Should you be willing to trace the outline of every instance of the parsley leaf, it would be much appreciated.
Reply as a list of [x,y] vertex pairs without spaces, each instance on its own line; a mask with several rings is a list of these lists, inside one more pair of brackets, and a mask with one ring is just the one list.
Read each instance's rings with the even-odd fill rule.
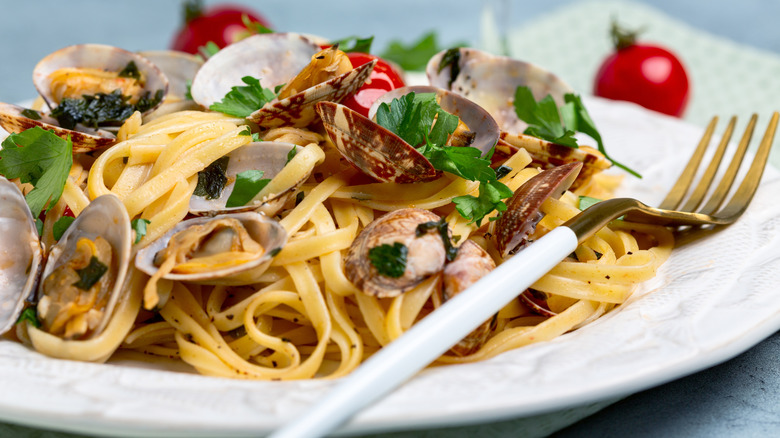
[[596,204],[602,201],[601,199],[591,197],[587,196],[579,196],[578,203],[578,207],[580,210],[584,210],[595,204]]
[[268,102],[272,101],[277,95],[272,91],[261,86],[259,80],[250,76],[246,76],[241,79],[247,86],[236,86],[231,89],[222,100],[211,105],[209,109],[230,115],[240,117],[247,117],[257,110],[261,108]]
[[51,207],[59,200],[67,178],[72,165],[72,142],[61,138],[50,132],[39,127],[35,127],[18,134],[12,134],[2,142],[2,150],[0,150],[0,173],[8,179],[19,178],[24,183],[32,183],[35,188],[25,196],[33,217],[38,217],[43,209],[47,204]]
[[[424,70],[429,59],[434,55],[442,50],[438,44],[436,34],[433,30],[422,36],[419,40],[406,46],[398,40],[391,41],[388,47],[380,56],[385,59],[398,63],[404,70]],[[454,46],[464,46],[466,43],[458,43]]]
[[87,291],[93,287],[108,270],[107,266],[101,262],[94,256],[92,256],[88,265],[84,268],[75,270],[80,279],[76,282],[72,284],[82,290]]
[[141,79],[141,75],[139,71],[137,66],[134,61],[130,61],[118,74],[119,77],[130,78],[139,80]]
[[30,323],[34,327],[39,328],[41,325],[41,323],[37,316],[37,311],[36,307],[26,307],[22,312],[16,322],[16,324],[22,323],[26,321]]
[[458,124],[458,118],[442,109],[436,101],[436,93],[422,93],[418,94],[411,92],[401,97],[392,100],[390,104],[382,103],[379,107],[376,115],[378,124],[393,132],[412,146],[418,147],[426,141],[426,134],[429,138],[429,142],[441,145],[445,144],[448,136],[454,131]]
[[135,235],[134,244],[136,244],[146,235],[147,231],[147,225],[150,224],[150,220],[144,219],[138,218],[140,219],[135,219],[131,221],[131,228],[135,231]]
[[591,137],[596,141],[600,152],[615,165],[641,179],[640,174],[613,159],[606,153],[601,136],[578,95],[568,93],[564,95],[565,104],[559,109],[550,94],[537,102],[528,87],[520,86],[516,89],[514,105],[517,116],[529,125],[524,133],[558,144],[578,149],[578,144],[574,136],[574,132],[581,132]]
[[207,41],[206,45],[198,47],[198,52],[203,58],[207,59],[213,56],[218,53],[220,49],[218,45],[212,41]]
[[351,36],[332,42],[333,45],[338,45],[339,49],[344,52],[351,52],[370,53],[371,46],[374,38],[374,36],[363,38],[356,36]]
[[286,161],[285,165],[289,163],[296,155],[297,153],[297,149],[296,147],[292,147],[288,153],[286,157]]
[[249,32],[255,34],[261,34],[274,33],[274,31],[267,27],[256,21],[252,21],[252,19],[246,14],[242,14],[241,18],[242,22]]
[[376,246],[370,249],[368,253],[369,258],[372,264],[381,275],[387,276],[393,278],[398,278],[402,276],[405,270],[407,261],[408,249],[405,245],[396,241],[393,245],[385,244]]
[[271,180],[269,179],[262,179],[264,172],[260,170],[247,170],[236,175],[236,179],[233,190],[228,199],[226,205],[227,208],[243,206],[249,203]]
[[62,236],[76,218],[69,216],[61,216],[54,224],[52,230],[53,234],[53,238],[58,241],[59,241]]
[[513,195],[512,190],[502,183],[498,181],[489,181],[480,183],[478,197],[466,195],[453,198],[457,211],[465,218],[470,219],[470,223],[475,223],[479,226],[486,215],[495,210],[502,214],[508,208],[502,200]]
[[212,199],[219,198],[227,182],[226,171],[229,161],[229,156],[223,156],[213,162],[202,171],[198,172],[198,181],[193,195],[204,197],[207,199]]

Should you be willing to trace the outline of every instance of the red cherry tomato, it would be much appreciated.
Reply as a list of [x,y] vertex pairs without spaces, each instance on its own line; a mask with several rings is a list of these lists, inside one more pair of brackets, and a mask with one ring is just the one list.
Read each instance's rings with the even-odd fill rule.
[[74,213],[69,206],[66,205],[66,206],[62,214],[62,216],[76,217]]
[[596,76],[595,87],[595,95],[611,99],[631,101],[653,110],[678,117],[682,115],[689,99],[689,81],[684,67],[674,54],[661,47],[646,45],[632,45],[609,56],[602,64]]
[[197,54],[199,47],[204,46],[210,41],[215,43],[220,49],[235,41],[237,34],[248,31],[242,19],[245,14],[251,22],[256,22],[266,27],[270,27],[269,23],[260,15],[242,6],[230,5],[220,5],[201,12],[194,17],[188,20],[175,36],[171,44],[171,49]]
[[368,111],[377,98],[388,91],[405,86],[403,79],[396,69],[384,60],[376,56],[368,54],[356,52],[347,53],[347,54],[354,68],[376,59],[377,62],[368,80],[356,93],[346,98],[342,103],[349,108],[360,113],[368,118]]

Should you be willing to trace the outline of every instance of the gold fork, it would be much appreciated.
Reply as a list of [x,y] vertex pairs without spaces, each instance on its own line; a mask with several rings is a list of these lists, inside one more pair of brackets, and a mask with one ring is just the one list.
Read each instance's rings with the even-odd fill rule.
[[363,364],[294,421],[270,436],[275,438],[316,437],[325,435],[345,422],[357,412],[385,395],[437,358],[574,251],[578,245],[612,220],[627,214],[627,220],[674,226],[725,225],[733,222],[744,212],[756,191],[766,165],[779,118],[778,113],[774,113],[749,170],[728,204],[720,208],[731,188],[756,124],[756,115],[752,117],[728,169],[703,208],[699,208],[709,190],[737,120],[732,118],[711,162],[688,200],[683,203],[712,136],[717,120],[713,118],[689,163],[659,208],[652,208],[634,199],[622,198],[599,202],[526,247],[466,290],[448,300],[439,308],[417,323],[403,335],[377,352]]

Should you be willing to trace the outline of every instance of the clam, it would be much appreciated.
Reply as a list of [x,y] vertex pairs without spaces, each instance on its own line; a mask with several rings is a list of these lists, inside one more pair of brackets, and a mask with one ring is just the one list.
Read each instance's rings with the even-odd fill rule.
[[[270,264],[273,257],[280,251],[287,241],[287,231],[276,221],[256,212],[244,212],[207,217],[201,217],[182,221],[160,238],[138,252],[135,261],[135,267],[153,277],[149,283],[154,285],[159,278],[207,284],[242,285],[254,283]],[[144,301],[147,308],[153,308],[157,303],[148,290]]]
[[277,86],[284,84],[301,71],[309,62],[311,57],[320,50],[319,46],[303,36],[295,33],[273,33],[252,36],[223,48],[204,63],[194,78],[191,89],[192,98],[203,107],[208,108],[214,103],[221,101],[233,86],[243,86],[242,77],[251,76],[259,79],[262,86],[272,90]]
[[38,286],[37,311],[43,330],[66,339],[84,339],[99,335],[109,322],[116,304],[121,298],[131,258],[131,232],[130,221],[123,203],[114,195],[104,195],[95,199],[81,213],[51,249]]
[[[427,210],[407,208],[388,213],[370,223],[353,242],[348,251],[345,262],[345,271],[348,279],[358,288],[367,294],[381,298],[397,296],[416,286],[426,278],[439,272],[443,269],[446,257],[446,251],[442,238],[435,229],[430,229],[418,234],[418,226],[424,223],[439,221],[439,216]],[[401,276],[393,277],[379,271],[370,258],[371,251],[384,245],[388,247],[403,246],[406,252],[405,262]]]
[[[287,143],[277,142],[253,142],[235,150],[225,156],[229,159],[225,171],[226,183],[219,196],[211,199],[205,196],[192,195],[190,202],[190,213],[200,216],[253,210],[271,216],[275,215],[296,192],[300,185],[307,180],[316,165],[324,160],[324,152],[316,145],[302,147]],[[228,208],[226,205],[235,184],[236,175],[247,170],[260,170],[264,171],[263,178],[272,179],[255,197],[256,198],[245,206]],[[290,158],[292,150],[295,150],[294,156]]]
[[31,300],[37,281],[42,259],[42,250],[33,218],[24,197],[15,184],[0,176],[0,235],[2,239],[0,246],[0,335],[9,330],[17,320],[24,307],[25,299]]
[[[465,240],[459,248],[456,257],[445,266],[443,273],[443,287],[439,293],[434,295],[434,306],[438,307],[445,302],[466,289],[493,270],[496,266],[494,261],[486,251],[472,240]],[[465,356],[474,353],[484,344],[495,325],[495,318],[490,318],[470,333],[449,350],[459,356]]]
[[[409,144],[392,132],[345,106],[329,102],[317,103],[317,110],[332,142],[345,158],[362,171],[380,181],[400,183],[424,182],[436,179],[441,175],[433,166],[414,146]],[[405,87],[383,95],[382,99],[388,100],[413,92],[435,92],[437,99],[444,110],[458,116],[461,120],[475,135],[467,143],[487,153],[496,142],[499,134],[498,127],[489,115],[481,108],[468,100],[447,91],[428,87]],[[373,104],[377,107],[386,100],[381,100]]]
[[543,171],[531,178],[518,188],[507,203],[507,209],[496,222],[494,234],[498,251],[504,259],[522,249],[527,242],[528,237],[534,232],[536,225],[543,216],[540,209],[545,200],[549,198],[559,198],[571,186],[583,164],[579,162],[574,162]]
[[[40,61],[33,70],[33,81],[36,88],[51,110],[55,109],[64,98],[80,98],[84,95],[93,95],[100,92],[108,94],[120,89],[124,96],[130,96],[130,104],[145,96],[154,96],[158,91],[162,91],[163,97],[167,93],[168,81],[165,75],[152,63],[140,55],[111,46],[94,44],[81,44],[67,47],[52,53]],[[128,66],[130,62],[134,63],[141,78],[123,77],[118,75]],[[145,113],[151,112],[155,107],[148,109]]]
[[75,130],[66,129],[59,126],[58,121],[45,114],[15,105],[0,102],[0,126],[10,133],[20,133],[25,130],[37,126],[50,131],[62,138],[70,138],[73,144],[73,153],[86,152],[111,145],[116,141],[116,137],[113,133],[100,129],[94,129],[78,124]]
[[452,91],[475,102],[490,113],[502,130],[512,133],[522,132],[526,126],[524,122],[520,121],[515,113],[513,104],[516,87],[524,85],[530,88],[537,101],[549,94],[555,99],[559,106],[564,104],[563,95],[573,91],[567,84],[553,74],[533,64],[506,57],[492,55],[473,48],[456,48],[437,53],[427,62],[426,73],[431,85]]
[[171,50],[161,50],[157,51],[144,51],[139,53],[159,68],[167,78],[169,82],[168,94],[163,104],[144,119],[148,121],[166,114],[179,111],[199,109],[199,105],[187,97],[188,88],[204,61],[198,56],[183,52]]
[[500,138],[500,144],[506,145],[511,150],[522,148],[526,149],[532,158],[533,165],[544,169],[548,169],[565,164],[576,162],[580,162],[583,166],[576,179],[572,184],[571,189],[575,190],[596,174],[611,167],[611,163],[600,151],[588,146],[582,146],[574,148],[557,144],[525,134],[510,134],[502,131]]

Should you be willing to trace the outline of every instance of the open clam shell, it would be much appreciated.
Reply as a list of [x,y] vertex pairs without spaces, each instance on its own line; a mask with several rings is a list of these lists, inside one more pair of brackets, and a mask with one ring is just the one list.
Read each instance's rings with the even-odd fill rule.
[[543,216],[540,209],[545,200],[549,198],[559,198],[571,186],[583,164],[579,162],[574,162],[543,171],[531,178],[518,188],[507,203],[507,209],[496,222],[494,235],[499,253],[505,258],[519,251],[526,243],[528,237],[534,232],[536,225]]
[[159,269],[155,262],[156,255],[167,247],[169,242],[174,235],[191,227],[206,224],[210,221],[226,218],[233,218],[240,222],[254,241],[260,244],[263,252],[260,256],[248,261],[220,267],[204,272],[182,274],[171,272],[162,276],[166,279],[191,282],[203,284],[244,285],[256,282],[270,264],[274,255],[278,253],[286,243],[288,236],[286,230],[276,221],[256,212],[243,212],[207,217],[194,218],[179,223],[174,228],[152,243],[138,252],[135,261],[135,266],[152,277]]
[[[227,182],[219,197],[211,199],[202,196],[192,195],[189,206],[190,213],[200,216],[213,216],[217,214],[246,211],[255,211],[263,213],[270,217],[276,214],[295,193],[302,183],[306,181],[317,164],[324,160],[324,154],[319,147],[303,147],[288,143],[276,142],[253,142],[235,150],[227,155],[229,159],[225,174]],[[260,170],[264,172],[263,178],[272,180],[258,195],[255,200],[245,206],[228,208],[226,205],[235,184],[236,175],[247,170]],[[293,148],[296,152],[294,156],[287,162]]]
[[422,154],[395,134],[343,105],[330,102],[321,102],[316,104],[316,109],[332,142],[343,156],[352,164],[365,173],[382,182],[408,183],[432,181],[441,175]]
[[[372,222],[364,228],[349,248],[345,261],[345,271],[348,279],[358,288],[367,294],[379,297],[395,297],[413,288],[426,278],[439,272],[443,269],[446,258],[444,245],[441,237],[435,229],[418,236],[416,226],[428,222],[436,222],[441,218],[428,210],[407,208],[388,213]],[[403,245],[407,248],[406,262],[402,276],[394,278],[380,273],[369,258],[369,252],[374,248],[383,245],[395,245],[397,242]]]
[[[92,201],[73,222],[55,245],[51,248],[38,286],[39,316],[42,320],[47,319],[42,313],[40,301],[47,295],[53,302],[68,296],[59,296],[60,288],[49,290],[45,285],[49,276],[58,268],[68,262],[75,252],[80,239],[84,238],[94,241],[101,236],[111,246],[112,260],[105,274],[109,280],[106,289],[99,292],[92,310],[99,312],[100,316],[99,323],[87,333],[89,337],[99,335],[107,325],[117,304],[123,295],[126,277],[131,261],[131,250],[132,246],[130,220],[123,203],[117,196],[108,194],[101,196]],[[67,308],[68,303],[62,303],[62,308]]]
[[560,106],[563,102],[563,95],[573,90],[558,77],[536,65],[506,57],[492,55],[473,48],[459,48],[440,52],[432,57],[427,64],[426,73],[431,85],[453,91],[475,102],[493,116],[501,130],[516,133],[522,132],[527,125],[518,119],[513,106],[516,87],[523,85],[528,86],[537,100],[550,94]]
[[273,33],[255,35],[225,47],[206,61],[195,76],[191,89],[192,98],[203,107],[208,108],[213,104],[222,100],[232,87],[245,85],[240,78],[246,76],[251,76],[259,79],[262,86],[272,90],[277,86],[285,83],[299,72],[309,63],[311,56],[320,51],[319,46],[304,36],[293,33]]
[[339,102],[348,96],[356,92],[368,79],[377,61],[373,60],[339,76],[316,85],[287,98],[269,103],[249,116],[248,119],[262,127],[269,128],[284,126],[305,127],[316,118],[315,103],[326,101],[333,102]]
[[388,104],[392,101],[412,92],[419,94],[426,93],[435,93],[438,103],[445,111],[456,116],[476,135],[472,142],[469,146],[477,148],[485,155],[495,145],[500,133],[498,125],[491,115],[483,108],[471,101],[455,93],[439,88],[431,86],[408,86],[396,89],[383,94],[376,100],[369,110],[369,117],[373,120],[377,110],[382,103]]
[[[0,126],[10,133],[20,133],[25,130],[38,126],[44,129],[51,131],[63,139],[70,137],[73,144],[73,152],[77,153],[90,151],[96,149],[109,146],[116,142],[116,136],[110,132],[103,130],[97,130],[79,125],[79,130],[71,130],[60,127],[57,120],[44,114],[15,105],[0,102]],[[29,117],[25,113],[34,117],[37,113],[37,119]]]
[[531,136],[523,134],[513,134],[502,132],[500,138],[501,144],[507,145],[512,151],[522,147],[528,152],[532,159],[532,165],[544,169],[549,169],[566,164],[576,162],[581,162],[583,166],[576,179],[571,185],[571,189],[575,190],[586,182],[594,175],[611,167],[611,162],[598,150],[588,146],[582,146],[575,148],[561,145]]
[[[66,47],[48,55],[37,64],[33,71],[33,81],[36,88],[49,107],[53,109],[61,102],[52,86],[51,74],[58,70],[66,68],[92,69],[113,72],[121,72],[132,60],[145,80],[143,90],[153,96],[159,90],[163,90],[163,95],[167,94],[168,80],[164,74],[153,64],[141,55],[107,45],[91,44],[84,44]],[[146,113],[153,111],[156,107],[149,109]],[[114,90],[107,90],[108,94]]]
[[204,62],[201,57],[187,53],[171,50],[138,52],[157,66],[168,79],[169,83],[168,93],[164,103],[146,117],[145,122],[164,115],[179,111],[194,110],[201,108],[196,102],[186,97],[188,89],[198,71]]
[[0,175],[0,238],[2,242],[0,246],[0,336],[14,325],[23,309],[25,300],[30,298],[36,285],[41,266],[42,250],[34,220],[22,194],[16,186]]

